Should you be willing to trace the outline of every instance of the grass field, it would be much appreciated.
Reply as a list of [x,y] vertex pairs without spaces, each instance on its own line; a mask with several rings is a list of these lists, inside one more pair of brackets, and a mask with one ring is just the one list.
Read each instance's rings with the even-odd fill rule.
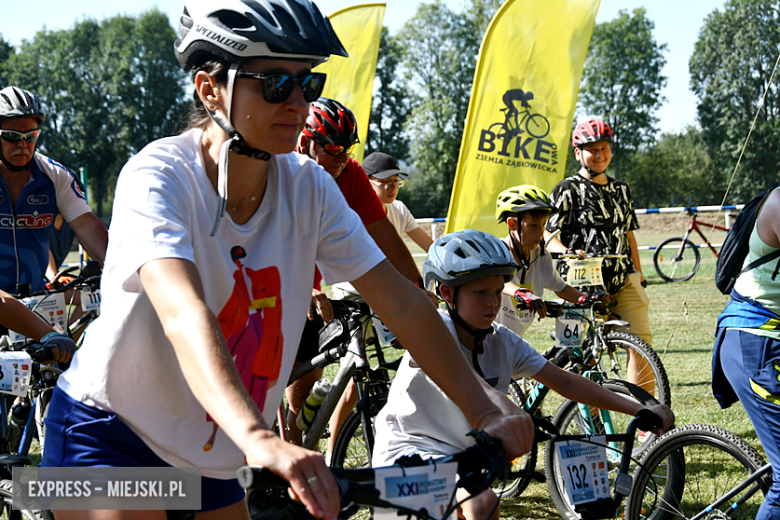
[[[715,256],[704,248],[701,252],[702,263],[697,274],[691,281],[679,283],[666,283],[657,275],[653,266],[652,251],[645,251],[641,253],[643,273],[648,282],[647,292],[651,302],[650,313],[653,347],[661,358],[670,379],[672,394],[672,408],[675,412],[677,425],[700,423],[714,424],[731,431],[743,438],[764,455],[751,424],[739,402],[726,410],[721,410],[711,392],[711,353],[716,320],[729,298],[718,291],[714,284]],[[517,519],[555,519],[560,517],[548,495],[546,484],[532,484],[518,499],[503,502],[502,518]],[[554,329],[554,320],[543,320],[534,324],[524,337],[541,352],[551,345],[549,335]],[[657,245],[662,239],[683,234],[657,232],[636,235],[639,245]],[[713,243],[721,243],[722,237],[713,236]],[[555,412],[553,408],[544,410],[551,415]],[[555,294],[549,293],[546,297],[555,298]],[[421,267],[423,258],[418,258]]]

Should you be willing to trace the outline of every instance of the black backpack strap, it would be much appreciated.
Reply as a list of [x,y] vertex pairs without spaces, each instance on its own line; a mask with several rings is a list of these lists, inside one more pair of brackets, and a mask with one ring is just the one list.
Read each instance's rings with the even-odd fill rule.
[[[780,249],[775,251],[756,260],[752,262],[746,266],[741,270],[740,275],[744,273],[780,257]],[[772,277],[774,281],[777,275],[780,270],[780,262],[778,262],[778,266],[776,267]]]

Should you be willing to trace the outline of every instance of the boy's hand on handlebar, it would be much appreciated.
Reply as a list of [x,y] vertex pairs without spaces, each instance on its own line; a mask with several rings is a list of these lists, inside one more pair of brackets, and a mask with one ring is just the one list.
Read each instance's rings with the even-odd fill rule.
[[675,419],[674,412],[666,405],[660,404],[657,405],[646,407],[652,412],[660,418],[661,418],[663,426],[650,431],[659,436],[666,432],[674,425]]
[[254,444],[253,448],[246,455],[246,464],[266,467],[290,483],[289,493],[293,499],[301,501],[313,516],[327,520],[336,520],[340,507],[340,499],[337,485],[321,454],[287,443],[274,435]]
[[501,439],[503,443],[506,458],[510,461],[525,454],[530,452],[534,441],[534,426],[530,415],[524,411],[519,410],[517,414],[507,414],[495,413],[484,417],[476,427],[478,430],[483,430],[493,436]]
[[51,332],[42,337],[40,342],[45,348],[50,350],[52,361],[64,363],[70,361],[74,354],[77,347],[71,338],[63,334],[55,332]]
[[514,294],[514,298],[518,303],[517,307],[521,309],[526,309],[538,314],[539,318],[545,318],[547,313],[544,301],[539,297],[535,295],[530,291],[526,289],[517,289]]

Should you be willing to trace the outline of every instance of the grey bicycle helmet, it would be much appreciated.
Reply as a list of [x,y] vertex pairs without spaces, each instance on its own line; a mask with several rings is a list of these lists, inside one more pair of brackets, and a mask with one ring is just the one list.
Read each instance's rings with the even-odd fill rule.
[[7,119],[18,117],[31,117],[36,118],[41,124],[45,117],[39,98],[33,93],[14,86],[10,86],[0,90],[0,121]]
[[517,271],[518,267],[506,245],[494,235],[471,229],[465,229],[438,238],[431,247],[423,264],[423,275],[426,288],[433,288],[436,282],[452,287],[456,287],[477,278],[496,275],[504,276],[506,282],[510,281]]
[[179,27],[179,38],[175,43],[176,57],[184,70],[190,70],[206,60],[212,55],[227,62],[265,57],[269,58],[310,60],[316,64],[326,61],[330,55],[347,56],[347,52],[336,35],[329,21],[310,0],[186,0]]

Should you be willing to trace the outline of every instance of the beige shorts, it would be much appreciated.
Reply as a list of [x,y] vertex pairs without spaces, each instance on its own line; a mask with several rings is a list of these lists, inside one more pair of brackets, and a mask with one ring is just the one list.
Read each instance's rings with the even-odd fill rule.
[[628,277],[623,289],[614,295],[615,305],[611,310],[618,315],[624,320],[629,322],[631,326],[622,329],[643,339],[648,345],[652,345],[652,337],[650,332],[649,315],[649,299],[644,288],[641,285],[641,276],[639,272],[634,272]]

